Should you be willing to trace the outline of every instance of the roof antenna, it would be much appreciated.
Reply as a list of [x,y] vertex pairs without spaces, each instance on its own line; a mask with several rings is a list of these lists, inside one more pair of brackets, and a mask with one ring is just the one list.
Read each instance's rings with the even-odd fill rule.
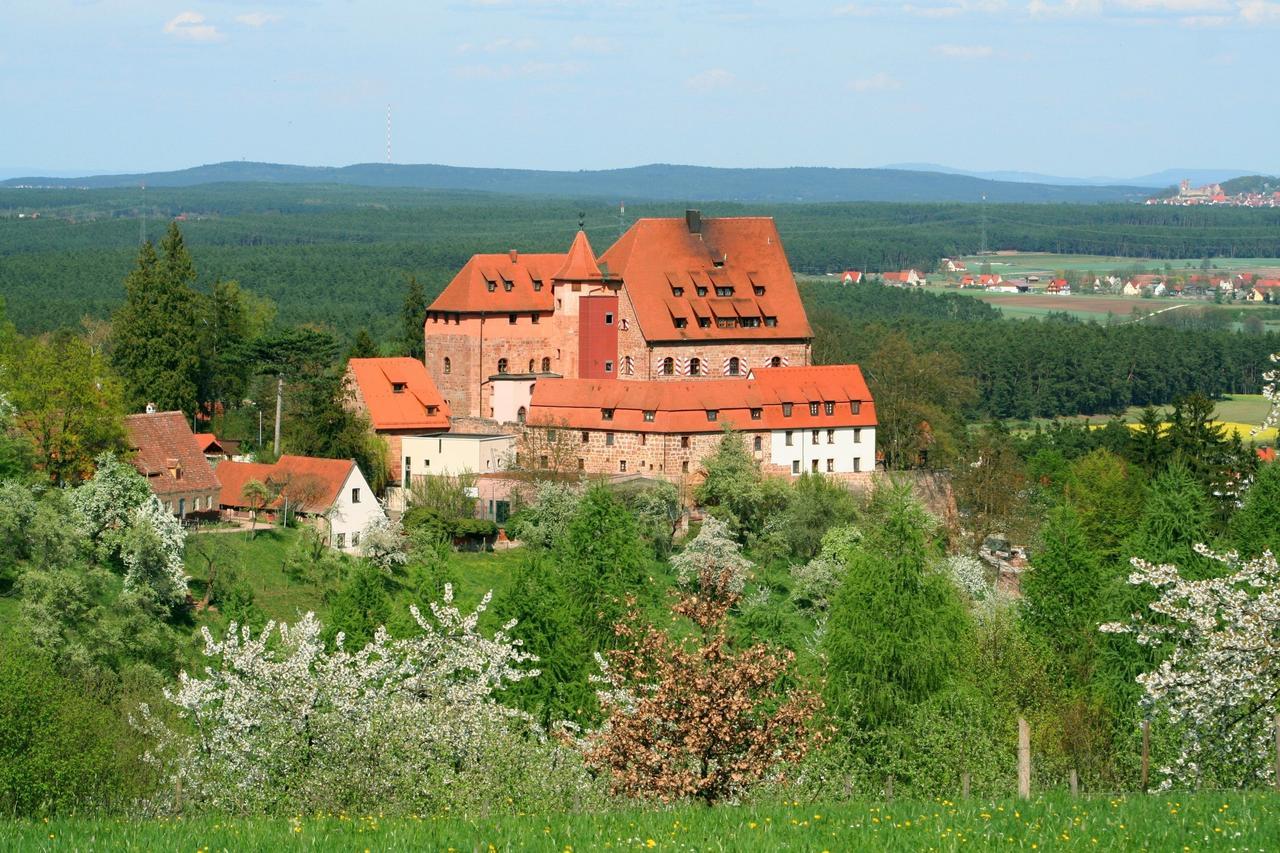
[[584,226],[585,218],[585,213],[580,210],[578,224],[579,230],[583,230]]

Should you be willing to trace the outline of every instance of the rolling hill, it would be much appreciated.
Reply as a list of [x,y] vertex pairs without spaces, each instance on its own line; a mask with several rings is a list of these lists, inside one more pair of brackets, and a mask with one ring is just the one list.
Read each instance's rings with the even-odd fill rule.
[[149,187],[184,187],[215,183],[340,184],[358,186],[483,191],[517,195],[650,200],[770,202],[829,202],[852,201],[914,202],[976,201],[1041,203],[1050,202],[1091,203],[1141,201],[1148,191],[1133,186],[1072,186],[992,180],[965,175],[895,169],[852,169],[809,167],[769,168],[720,168],[659,164],[600,171],[552,171],[459,167],[438,165],[360,164],[343,167],[310,167],[282,164],[231,161],[174,171],[77,177],[22,177],[0,182],[5,187],[111,188],[143,184]]

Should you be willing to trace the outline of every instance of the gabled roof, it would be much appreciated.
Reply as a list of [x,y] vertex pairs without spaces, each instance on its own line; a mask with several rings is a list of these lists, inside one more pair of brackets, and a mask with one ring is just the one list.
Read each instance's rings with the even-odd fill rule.
[[408,357],[386,358],[351,358],[348,366],[366,407],[372,425],[376,430],[407,429],[448,430],[450,411],[422,362]]
[[218,473],[222,484],[219,501],[224,506],[249,508],[249,504],[243,495],[244,486],[251,480],[256,480],[267,486],[270,492],[279,494],[269,506],[275,507],[282,506],[286,497],[292,502],[302,501],[301,511],[314,514],[326,513],[336,502],[344,485],[356,464],[353,460],[331,459],[290,455],[282,455],[274,464],[258,463],[224,462],[219,465]]
[[[571,379],[544,379],[536,383],[527,422],[537,425],[652,433],[716,433],[728,425],[741,430],[829,428],[876,425],[875,407],[858,365],[835,366],[766,368],[753,370],[746,379],[654,381]],[[827,401],[836,404],[832,416],[824,412]],[[819,403],[818,415],[810,415],[810,403]],[[791,404],[791,416],[784,415],[783,404]],[[708,420],[707,411],[716,411],[716,420]],[[753,409],[760,410],[758,419],[750,416]],[[613,416],[606,420],[604,410],[610,410]],[[856,414],[850,403],[859,402]],[[652,420],[646,420],[645,411],[652,413]]]
[[572,282],[603,281],[603,276],[599,267],[596,262],[594,253],[584,231],[579,230],[572,243],[563,265],[553,276],[555,280]]
[[[146,479],[153,493],[160,495],[217,489],[219,482],[194,435],[183,413],[178,410],[160,413],[128,415],[124,420],[130,446],[134,453],[132,464]],[[179,472],[179,476],[175,478],[173,471]]]
[[214,433],[197,433],[194,436],[203,453],[210,454],[225,453],[224,449]]
[[[693,231],[687,218],[641,218],[598,259],[612,276],[620,276],[643,335],[648,341],[806,339],[813,336],[774,219],[766,217],[701,218]],[[678,329],[673,319],[706,307],[696,300],[717,297],[716,288],[732,287],[733,304],[719,306],[725,311],[715,317],[735,321],[731,328],[722,328],[714,321],[704,328],[693,321]],[[741,319],[761,316],[759,326],[742,326]],[[751,303],[750,313],[737,310]],[[763,296],[757,296],[756,288],[763,288]]]
[[551,281],[567,259],[567,254],[523,254],[513,251],[505,254],[475,254],[430,305],[428,311],[471,313],[548,312],[554,309]]

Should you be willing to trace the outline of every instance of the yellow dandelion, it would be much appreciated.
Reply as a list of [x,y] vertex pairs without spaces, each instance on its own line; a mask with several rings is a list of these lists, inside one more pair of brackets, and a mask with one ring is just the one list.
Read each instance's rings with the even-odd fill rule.
[[655,840],[649,837],[646,841],[645,846],[648,848],[652,848],[656,846]]

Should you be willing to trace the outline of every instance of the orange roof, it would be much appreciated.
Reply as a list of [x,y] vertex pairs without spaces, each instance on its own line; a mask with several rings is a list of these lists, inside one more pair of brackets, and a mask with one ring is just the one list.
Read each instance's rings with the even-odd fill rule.
[[579,230],[565,258],[564,264],[553,276],[554,280],[574,282],[603,281],[603,276],[600,269],[595,260],[594,253],[584,231]]
[[215,434],[209,433],[198,433],[193,436],[204,453],[214,452],[219,453],[224,452],[222,445],[218,440]]
[[[641,381],[570,379],[541,379],[534,389],[527,422],[537,425],[636,432],[667,433],[719,432],[726,424],[741,430],[829,428],[876,425],[875,407],[858,365],[769,368],[754,369],[747,378],[673,381]],[[833,403],[833,414],[827,415],[825,403]],[[708,420],[708,410],[716,412],[716,420]],[[817,415],[811,414],[812,403],[818,404]],[[784,404],[790,404],[791,415],[785,414]],[[646,420],[645,412],[652,412],[652,420]],[[613,416],[606,420],[606,409]]]
[[[132,464],[146,478],[153,493],[160,495],[219,488],[219,482],[185,416],[180,410],[159,413],[130,415],[123,419],[130,446],[135,452]],[[171,470],[179,471],[179,478],[172,475]]]
[[[607,268],[611,276],[619,276],[634,308],[642,334],[648,341],[806,339],[813,336],[776,225],[770,217],[736,217],[728,218],[700,218],[697,231],[691,230],[687,218],[640,219],[598,259]],[[756,315],[733,310],[715,311],[716,317],[733,322],[728,328],[714,322],[704,327],[693,321],[678,329],[673,318],[683,316],[672,304],[703,308],[693,299],[718,297],[715,287],[732,287],[732,298],[755,302],[762,317],[758,325],[743,325],[740,319]],[[757,296],[757,288],[763,288],[763,296]]]
[[450,413],[448,406],[440,394],[422,362],[408,357],[386,358],[353,358],[349,360],[349,369],[358,388],[374,428],[378,430],[403,429],[448,429]]
[[565,265],[567,254],[520,254],[514,250],[505,254],[475,254],[430,305],[428,311],[476,313],[551,312],[555,304],[550,283],[558,270]]
[[282,455],[275,464],[232,462],[224,462],[219,465],[218,474],[221,482],[220,505],[235,507],[250,507],[243,495],[243,488],[251,480],[258,480],[278,495],[269,506],[279,507],[287,496],[291,501],[302,501],[302,512],[319,514],[327,511],[337,500],[340,492],[355,465],[353,460],[333,459],[288,455]]

